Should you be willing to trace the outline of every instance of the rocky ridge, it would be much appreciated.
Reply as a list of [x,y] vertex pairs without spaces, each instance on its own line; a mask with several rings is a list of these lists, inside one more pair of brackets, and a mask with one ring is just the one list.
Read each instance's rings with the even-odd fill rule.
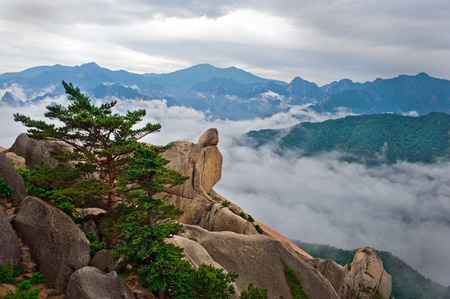
[[[347,267],[343,267],[329,260],[314,259],[280,235],[267,229],[262,234],[258,233],[255,223],[242,218],[243,210],[225,199],[212,189],[220,179],[223,158],[217,146],[219,139],[217,129],[210,129],[201,136],[197,144],[188,142],[174,142],[163,156],[171,161],[168,166],[190,177],[183,185],[174,187],[158,195],[184,211],[178,220],[185,224],[186,232],[166,240],[184,249],[185,257],[194,267],[206,263],[230,272],[236,272],[240,275],[236,281],[237,293],[251,283],[268,289],[270,298],[292,298],[291,291],[284,274],[286,267],[293,270],[309,298],[381,298],[390,298],[392,277],[384,271],[382,263],[375,251],[369,248],[359,249],[352,263]],[[0,246],[0,265],[10,263],[15,267],[26,258],[19,244],[29,247],[31,261],[56,288],[52,298],[96,298],[154,298],[152,294],[126,284],[116,273],[117,263],[107,252],[100,252],[91,260],[89,253],[89,244],[77,225],[66,215],[40,199],[29,197],[22,191],[13,197],[0,199],[0,227],[7,232],[6,241],[0,235],[0,245],[7,241],[8,246]],[[55,143],[33,140],[22,134],[7,152],[23,158],[29,169],[41,161],[52,162],[49,152],[55,148]],[[20,190],[24,190],[22,178],[10,170],[15,168],[4,154],[0,152],[0,175]],[[98,211],[82,211],[83,215],[92,222],[104,212]],[[18,247],[22,253],[18,255]]]

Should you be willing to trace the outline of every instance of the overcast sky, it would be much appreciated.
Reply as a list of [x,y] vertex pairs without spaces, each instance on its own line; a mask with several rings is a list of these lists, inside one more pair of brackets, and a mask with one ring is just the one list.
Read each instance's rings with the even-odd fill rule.
[[345,77],[358,81],[372,80],[378,77],[391,77],[401,74],[414,74],[424,71],[436,77],[450,78],[450,0],[284,0],[280,1],[258,0],[130,0],[126,1],[112,0],[57,0],[0,0],[0,73],[20,70],[34,66],[59,64],[76,65],[93,61],[104,67],[142,73],[149,72],[168,72],[202,63],[209,63],[219,67],[237,66],[260,76],[289,81],[296,76],[322,84]]

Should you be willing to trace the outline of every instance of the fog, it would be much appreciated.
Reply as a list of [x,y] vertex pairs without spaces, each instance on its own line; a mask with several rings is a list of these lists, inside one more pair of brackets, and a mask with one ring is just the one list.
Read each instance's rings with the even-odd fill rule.
[[[216,127],[220,134],[219,148],[224,157],[222,180],[216,185],[215,190],[231,201],[239,205],[256,219],[270,226],[290,238],[306,242],[321,243],[347,249],[370,246],[380,250],[387,250],[400,257],[424,275],[445,285],[450,285],[450,167],[450,163],[441,163],[426,165],[401,162],[391,166],[386,165],[369,168],[361,164],[343,162],[338,159],[339,153],[329,153],[315,157],[294,158],[288,155],[282,157],[274,154],[269,145],[256,150],[236,142],[246,131],[259,129],[288,127],[301,121],[317,121],[346,116],[345,111],[334,114],[318,114],[304,106],[294,107],[290,110],[267,118],[241,121],[208,120],[203,113],[184,107],[167,107],[164,101],[118,101],[117,110],[123,113],[128,109],[144,108],[148,111],[145,121],[162,123],[162,131],[148,136],[143,140],[155,144],[163,144],[177,140],[196,141],[207,128]],[[42,103],[20,107],[0,106],[0,146],[9,147],[19,133],[25,131],[21,125],[13,121],[12,113],[17,112],[41,119],[47,105],[53,102],[66,103],[65,97],[47,99]]]

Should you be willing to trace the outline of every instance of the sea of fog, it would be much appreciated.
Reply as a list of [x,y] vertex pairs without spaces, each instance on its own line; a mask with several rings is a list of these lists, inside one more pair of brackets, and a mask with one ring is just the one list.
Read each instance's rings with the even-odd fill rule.
[[[162,131],[148,136],[143,140],[153,144],[166,144],[171,141],[182,140],[196,142],[205,130],[212,127],[218,128],[220,135],[219,148],[224,157],[222,180],[216,185],[215,190],[241,207],[255,218],[290,238],[307,242],[327,244],[346,249],[369,246],[394,253],[424,275],[444,285],[450,284],[450,162],[428,165],[404,163],[369,168],[361,164],[342,162],[337,159],[338,153],[330,153],[320,156],[297,159],[290,156],[276,156],[269,146],[255,150],[236,141],[247,131],[268,128],[284,128],[302,121],[319,121],[346,116],[344,112],[333,114],[318,114],[304,106],[293,107],[289,112],[281,113],[267,118],[238,121],[212,120],[200,112],[184,107],[167,107],[164,101],[118,101],[117,110],[122,113],[129,109],[143,108],[147,110],[146,122],[157,122],[162,124]],[[65,96],[22,107],[12,107],[0,106],[0,146],[9,147],[19,133],[26,129],[13,121],[13,113],[17,112],[37,118],[43,119],[46,105],[53,103],[66,104]]]

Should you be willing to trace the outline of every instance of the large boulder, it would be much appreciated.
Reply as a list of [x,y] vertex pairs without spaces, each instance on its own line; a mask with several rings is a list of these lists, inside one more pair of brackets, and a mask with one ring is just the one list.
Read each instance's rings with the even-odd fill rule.
[[190,178],[181,185],[172,187],[162,194],[157,194],[160,198],[164,199],[167,203],[171,204],[184,211],[178,220],[184,224],[198,225],[208,230],[215,231],[231,231],[244,234],[258,234],[253,225],[228,208],[222,206],[221,201],[214,198],[213,194],[216,194],[212,188],[220,180],[222,167],[223,158],[217,147],[219,138],[217,129],[209,129],[200,137],[197,144],[189,142],[173,142],[168,150],[162,155],[170,161],[167,166]]
[[10,264],[14,268],[19,267],[21,260],[21,252],[19,243],[16,235],[11,225],[8,220],[7,216],[3,210],[3,209],[0,205],[0,265]]
[[282,296],[285,298],[292,298],[291,291],[286,281],[284,272],[286,268],[290,268],[297,273],[301,273],[298,277],[304,290],[311,299],[318,298],[328,299],[339,298],[330,282],[321,275],[319,271],[305,261],[302,256],[285,243],[278,240],[272,237],[263,235],[244,235],[226,231],[222,232],[211,232],[196,226],[186,225],[185,237],[198,243],[207,251],[211,258],[229,272],[235,272],[240,274],[235,283],[240,290],[244,289],[251,283],[268,289],[269,293],[269,298],[278,298]]
[[119,278],[116,272],[111,272],[107,274],[103,274],[100,270],[94,267],[83,267],[72,274],[68,283],[65,295],[65,299],[101,299],[105,298],[112,299],[134,299],[135,297],[130,289],[123,280]]
[[37,263],[40,271],[46,278],[50,280],[58,291],[62,292],[66,286],[71,274],[75,271],[89,264],[90,258],[90,246],[89,242],[81,231],[74,223],[69,216],[58,209],[51,206],[40,199],[28,196],[17,206],[17,215],[14,220],[14,227],[21,237],[25,244],[31,248],[31,253],[33,258]]
[[356,298],[367,299],[373,298],[377,293],[381,296],[386,299],[390,298],[392,287],[392,277],[384,270],[382,262],[373,248],[359,248],[355,254],[353,261],[345,267],[339,265],[332,260],[314,259],[308,261],[321,272],[324,277],[330,281],[334,288],[341,298],[356,299]]
[[112,250],[101,250],[94,256],[89,265],[95,267],[105,273],[110,273],[108,272],[116,271],[119,265],[123,260],[123,257],[113,257],[112,254]]
[[21,133],[16,139],[13,145],[6,151],[15,153],[15,154],[24,158],[26,162],[26,167],[31,170],[37,164],[42,161],[43,161],[53,166],[57,166],[57,162],[51,155],[51,151],[60,150],[69,150],[72,148],[64,143],[59,141],[49,140],[37,140],[30,138],[24,133]]
[[350,266],[350,271],[345,277],[341,295],[342,298],[353,298],[370,299],[374,297],[377,292],[385,299],[389,299],[392,289],[392,277],[384,270],[382,262],[373,248],[362,248],[358,249]]
[[26,189],[22,178],[19,174],[15,169],[11,162],[8,158],[4,153],[5,152],[0,152],[0,178],[7,180],[8,184],[13,190],[12,194],[8,198],[14,205],[18,204],[22,199],[26,197]]

